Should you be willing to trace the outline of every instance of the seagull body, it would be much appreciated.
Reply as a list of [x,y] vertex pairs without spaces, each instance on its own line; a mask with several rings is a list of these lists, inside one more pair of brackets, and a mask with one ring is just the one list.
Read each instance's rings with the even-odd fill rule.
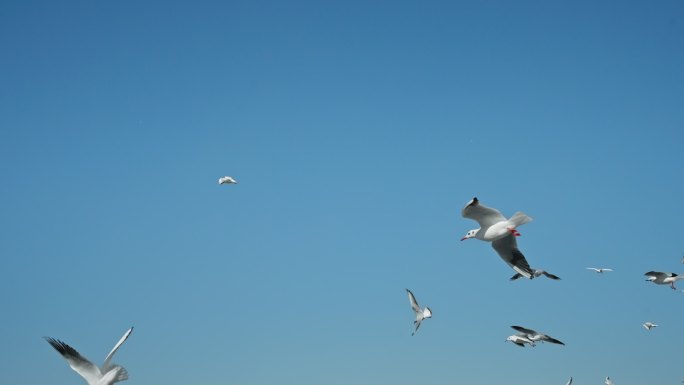
[[548,342],[556,344],[565,345],[564,343],[560,341],[545,334],[540,333],[534,330],[525,328],[520,326],[510,326],[514,329],[529,339],[534,342],[540,341],[544,342]]
[[598,273],[611,272],[613,271],[613,269],[607,268],[599,268],[589,267],[585,269],[596,271],[594,272]]
[[506,337],[506,340],[511,342],[521,347],[525,347],[525,344],[528,344],[533,347],[536,346],[535,342],[528,338],[523,334],[517,334]]
[[113,356],[118,349],[129,336],[133,330],[133,326],[124,333],[124,334],[107,356],[101,368],[99,368],[94,364],[84,357],[76,350],[62,341],[48,337],[44,337],[49,344],[63,356],[71,368],[84,378],[88,385],[109,385],[128,379],[128,374],[125,368],[116,364],[111,364],[111,360]]
[[614,384],[610,378],[608,377],[606,377],[605,382],[604,380],[605,385],[614,385]]
[[681,276],[675,273],[667,272],[660,272],[650,271],[644,274],[644,275],[648,277],[645,281],[650,281],[656,284],[669,284],[672,289],[676,291],[676,287],[674,285],[677,280],[684,279],[684,276]]
[[492,246],[503,260],[520,275],[526,278],[533,278],[533,272],[525,258],[518,248],[515,237],[521,235],[517,232],[516,227],[531,221],[532,219],[520,211],[508,220],[498,210],[484,206],[479,204],[479,200],[475,197],[462,209],[462,216],[476,221],[482,226],[478,229],[470,230],[460,241],[473,238],[492,242]]
[[642,325],[645,329],[650,330],[655,327],[660,326],[651,322],[646,322]]
[[220,178],[219,178],[218,182],[220,185],[225,184],[236,184],[238,183],[233,177],[229,176],[224,176]]
[[425,308],[421,309],[416,300],[414,295],[409,289],[405,289],[408,294],[409,302],[410,300],[411,307],[415,313],[416,318],[414,322],[415,328],[411,335],[413,336],[418,330],[422,321],[427,318],[432,318],[432,313],[429,307],[426,306]]
[[[543,275],[551,279],[556,280],[560,280],[561,278],[555,275],[551,274],[544,270],[538,269],[531,269],[532,271],[532,277],[530,278],[535,278],[540,276]],[[523,275],[519,273],[517,273],[511,277],[510,280],[513,281],[523,277]]]

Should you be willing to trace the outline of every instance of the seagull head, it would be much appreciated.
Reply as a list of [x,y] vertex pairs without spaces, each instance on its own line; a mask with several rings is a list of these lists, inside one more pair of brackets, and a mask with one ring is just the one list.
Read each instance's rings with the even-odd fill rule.
[[461,240],[462,241],[475,237],[477,233],[478,233],[480,229],[475,229],[468,231],[466,234]]

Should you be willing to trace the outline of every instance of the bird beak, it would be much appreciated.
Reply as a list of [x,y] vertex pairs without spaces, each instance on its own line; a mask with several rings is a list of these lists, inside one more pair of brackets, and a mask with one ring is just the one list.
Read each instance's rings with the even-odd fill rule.
[[464,240],[468,239],[468,237],[464,237],[460,239],[460,241],[464,241]]

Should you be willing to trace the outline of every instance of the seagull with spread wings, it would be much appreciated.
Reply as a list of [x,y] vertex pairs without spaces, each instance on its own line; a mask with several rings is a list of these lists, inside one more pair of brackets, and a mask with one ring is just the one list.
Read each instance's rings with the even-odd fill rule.
[[125,333],[106,357],[101,368],[94,364],[69,345],[59,340],[48,337],[44,337],[49,344],[63,356],[71,368],[84,378],[88,385],[111,385],[117,382],[128,380],[128,374],[125,368],[119,365],[111,363],[111,359],[115,353],[133,331],[133,326],[125,332]]
[[519,326],[511,326],[512,328],[526,336],[526,337],[532,341],[537,342],[537,341],[548,342],[556,344],[565,345],[564,343],[557,339],[551,337],[545,334],[540,333],[534,330],[526,328]]
[[415,328],[411,335],[413,336],[418,330],[420,326],[422,321],[427,318],[432,318],[432,312],[429,307],[426,306],[425,308],[421,309],[413,294],[409,289],[405,289],[408,294],[408,296],[412,310],[415,312],[415,317],[416,317],[414,322]]

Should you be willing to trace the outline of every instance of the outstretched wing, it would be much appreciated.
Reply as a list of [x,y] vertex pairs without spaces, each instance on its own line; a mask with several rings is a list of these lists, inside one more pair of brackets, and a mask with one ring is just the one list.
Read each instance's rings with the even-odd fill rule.
[[44,337],[49,344],[63,356],[71,368],[84,378],[89,384],[96,384],[102,377],[100,369],[94,364],[84,357],[72,347],[62,341],[48,337]]
[[547,277],[554,280],[560,280],[561,278],[557,276],[552,274],[545,271],[542,273]]
[[672,276],[672,274],[668,273],[652,271],[650,271],[646,273],[643,275],[657,278],[666,278]]
[[524,276],[526,278],[532,278],[533,272],[524,256],[517,247],[517,243],[513,234],[510,234],[502,238],[492,242],[492,246],[503,260],[517,272]]
[[551,337],[547,335],[543,335],[542,339],[547,342],[553,343],[556,344],[565,345],[563,342],[557,339]]
[[462,216],[466,218],[475,220],[480,224],[481,228],[485,228],[501,221],[505,221],[506,219],[501,212],[496,209],[487,207],[480,204],[478,199],[475,196],[461,211]]
[[110,363],[113,356],[118,349],[126,340],[132,332],[134,327],[130,327],[124,334],[109,353],[106,357],[103,364],[102,371],[106,373],[107,372],[109,371]]
[[422,311],[419,306],[412,292],[408,289],[406,289],[411,306],[415,313],[421,313]]
[[512,326],[510,327],[517,331],[525,334],[526,335],[534,335],[538,334],[535,330],[529,329],[519,326]]

